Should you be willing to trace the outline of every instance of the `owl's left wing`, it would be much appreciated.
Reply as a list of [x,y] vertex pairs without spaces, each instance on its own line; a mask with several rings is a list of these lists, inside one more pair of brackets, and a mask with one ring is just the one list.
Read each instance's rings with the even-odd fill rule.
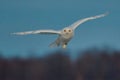
[[61,32],[60,31],[52,30],[38,30],[34,31],[29,31],[23,32],[11,33],[17,35],[22,35],[35,34],[60,34]]
[[108,13],[104,13],[106,14],[103,14],[95,16],[82,19],[77,21],[71,25],[69,27],[73,29],[74,30],[75,29],[81,24],[87,21],[99,18],[106,16]]

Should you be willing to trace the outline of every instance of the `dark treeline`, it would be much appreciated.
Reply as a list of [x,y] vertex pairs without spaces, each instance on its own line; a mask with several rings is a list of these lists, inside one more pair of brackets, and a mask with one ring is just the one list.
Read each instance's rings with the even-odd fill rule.
[[84,55],[82,55],[78,56],[76,60],[72,61],[69,55],[69,53],[60,52],[60,51],[54,53],[43,58],[33,58],[25,59],[19,58],[5,59],[1,57],[0,58],[0,80],[120,80],[120,53],[119,51],[115,51],[111,52],[102,50],[103,51],[96,51],[92,50],[94,51],[87,51],[80,53]]

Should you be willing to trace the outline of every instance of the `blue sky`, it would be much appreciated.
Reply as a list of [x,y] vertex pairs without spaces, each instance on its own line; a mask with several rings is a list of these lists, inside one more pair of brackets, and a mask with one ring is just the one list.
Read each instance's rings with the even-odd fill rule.
[[108,45],[112,46],[113,48],[120,49],[120,20],[119,16],[120,12],[119,6],[120,8],[120,0],[0,0],[0,51],[5,54],[3,55],[8,57],[11,56],[19,55],[24,57],[28,55],[28,52],[31,51],[36,52],[36,54],[40,56],[45,55],[45,53],[50,52],[60,48],[49,48],[48,45],[56,39],[57,35],[37,35],[17,36],[11,36],[10,33],[17,32],[33,30],[44,29],[53,29],[58,30],[70,25],[71,24],[76,21],[83,18],[93,16],[107,12],[109,12],[109,15],[103,18],[98,19],[87,22],[83,24],[76,30],[74,38],[72,39],[68,45],[68,49],[72,52],[73,52],[85,49],[96,46],[97,47]]

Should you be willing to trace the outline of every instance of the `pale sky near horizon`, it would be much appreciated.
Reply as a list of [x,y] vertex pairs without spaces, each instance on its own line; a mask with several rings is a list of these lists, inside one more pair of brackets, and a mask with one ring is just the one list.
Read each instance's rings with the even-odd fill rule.
[[74,52],[74,51],[78,52],[77,51],[85,49],[92,47],[98,47],[107,45],[117,49],[120,49],[120,11],[120,0],[0,0],[0,50],[3,54],[3,55],[8,57],[11,56],[19,55],[24,57],[27,56],[29,51],[32,52],[30,51],[36,52],[36,55],[43,55],[60,48],[49,48],[48,45],[56,39],[57,35],[37,35],[17,36],[12,36],[9,34],[15,32],[28,31],[42,29],[53,29],[58,30],[70,25],[76,21],[80,19],[105,13],[105,12],[109,12],[109,15],[103,18],[98,19],[90,21],[87,22],[79,26],[76,31],[75,34],[74,38],[69,42],[68,47],[69,50]]

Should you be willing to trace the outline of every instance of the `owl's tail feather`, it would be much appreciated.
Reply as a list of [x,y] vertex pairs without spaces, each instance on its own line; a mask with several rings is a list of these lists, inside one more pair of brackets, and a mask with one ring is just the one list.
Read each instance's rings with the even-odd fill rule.
[[52,43],[48,46],[51,47],[58,47],[60,45],[55,42]]
[[58,47],[60,44],[61,43],[57,40],[59,39],[56,40],[52,43],[48,46],[50,47]]
[[49,47],[57,47],[57,44],[54,42],[50,44]]

